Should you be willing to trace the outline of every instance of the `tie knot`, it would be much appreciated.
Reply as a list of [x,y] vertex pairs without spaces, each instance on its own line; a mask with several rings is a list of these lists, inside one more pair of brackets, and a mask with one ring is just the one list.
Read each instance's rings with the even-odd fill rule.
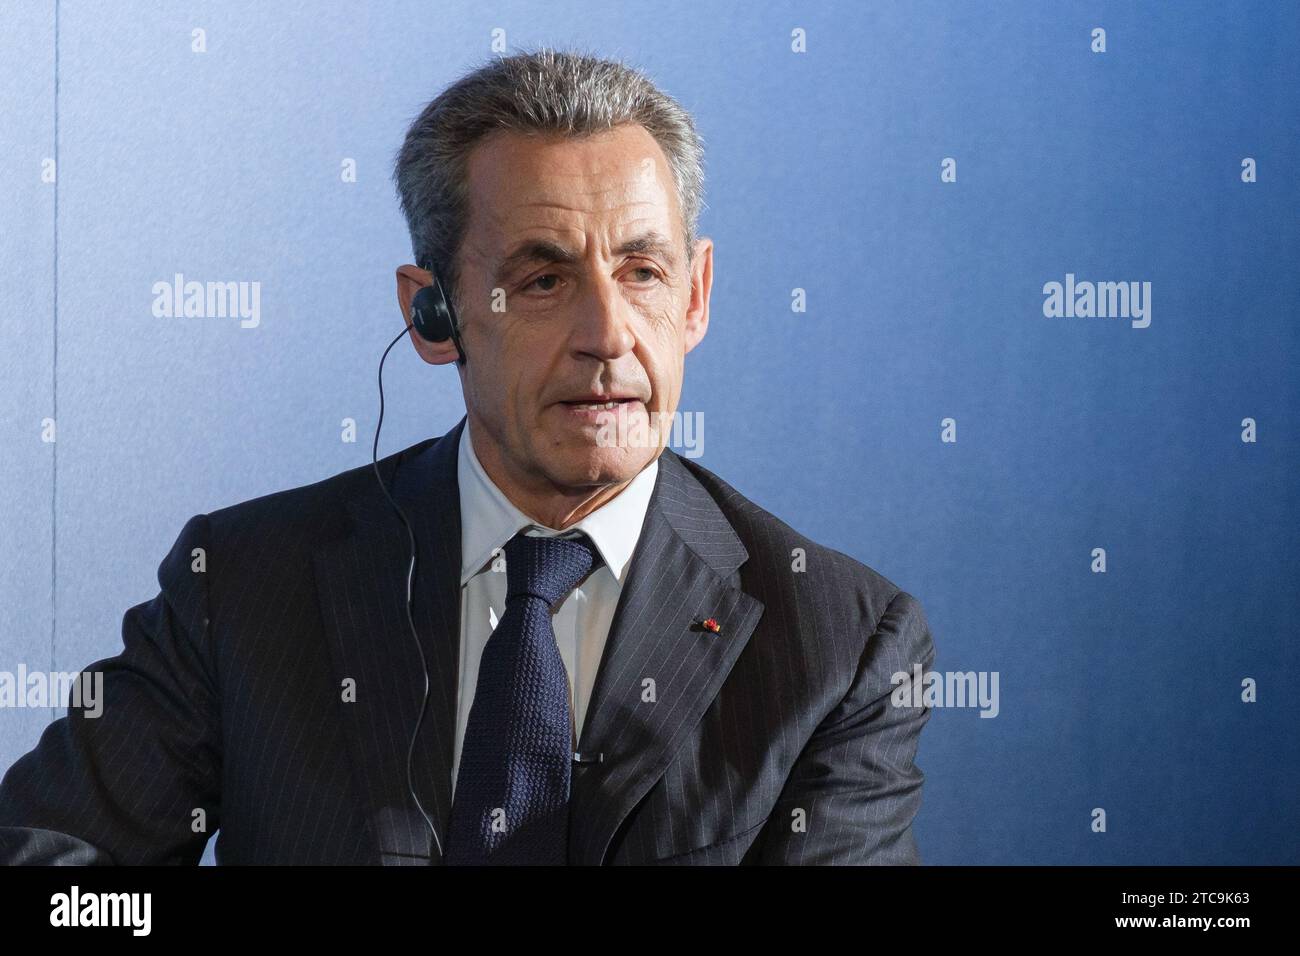
[[604,563],[591,541],[584,533],[570,538],[551,536],[530,536],[521,531],[508,541],[504,547],[507,577],[507,604],[519,595],[537,596],[553,609],[589,573]]

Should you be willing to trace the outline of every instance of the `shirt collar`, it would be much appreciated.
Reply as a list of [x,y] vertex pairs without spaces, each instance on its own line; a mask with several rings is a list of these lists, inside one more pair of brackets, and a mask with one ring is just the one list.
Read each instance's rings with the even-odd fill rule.
[[657,456],[617,496],[562,531],[539,524],[519,510],[487,475],[473,449],[468,416],[459,441],[457,468],[460,504],[462,558],[460,584],[464,585],[487,564],[497,550],[523,529],[536,528],[546,535],[566,535],[581,530],[589,537],[620,584],[639,538],[658,470]]

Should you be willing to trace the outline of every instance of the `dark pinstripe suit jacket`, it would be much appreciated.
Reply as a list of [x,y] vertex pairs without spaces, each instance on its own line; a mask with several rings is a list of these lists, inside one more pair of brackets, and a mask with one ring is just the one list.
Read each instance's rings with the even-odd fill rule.
[[[407,789],[406,756],[424,688],[420,659],[404,613],[409,540],[367,466],[191,519],[158,569],[161,594],[125,613],[122,653],[88,668],[104,672],[104,712],[93,720],[70,708],[0,782],[0,862],[195,863],[216,828],[220,863],[426,864],[440,861],[434,842]],[[929,709],[892,706],[892,675],[934,662],[932,638],[919,602],[865,565],[804,538],[699,465],[666,449],[601,664],[578,750],[604,753],[603,763],[573,767],[570,861],[577,864],[918,863],[911,825],[920,805],[923,775],[913,761]],[[447,833],[458,666],[460,537],[456,456],[462,421],[451,431],[379,462],[411,522],[419,546],[413,615],[431,674],[429,703],[413,758],[415,786],[440,835]],[[722,625],[717,635],[694,624],[709,616]]]

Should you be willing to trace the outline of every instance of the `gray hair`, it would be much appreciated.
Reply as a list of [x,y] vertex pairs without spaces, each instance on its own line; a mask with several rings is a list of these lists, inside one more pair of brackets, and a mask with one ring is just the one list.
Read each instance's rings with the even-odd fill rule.
[[621,63],[591,55],[542,49],[495,59],[461,78],[428,104],[411,125],[396,156],[393,175],[417,264],[426,267],[434,263],[454,305],[459,305],[457,257],[468,218],[468,157],[474,146],[488,134],[498,130],[579,137],[627,124],[640,124],[659,144],[673,173],[684,230],[687,263],[692,263],[703,190],[703,144],[689,113],[641,73]]

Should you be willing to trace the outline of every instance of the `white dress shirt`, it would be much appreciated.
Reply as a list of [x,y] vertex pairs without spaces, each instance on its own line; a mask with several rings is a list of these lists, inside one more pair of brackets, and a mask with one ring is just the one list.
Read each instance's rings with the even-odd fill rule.
[[453,794],[456,783],[464,736],[477,685],[479,664],[484,648],[505,607],[506,584],[504,545],[522,529],[529,535],[570,535],[580,530],[589,537],[605,562],[561,602],[551,618],[559,649],[569,680],[574,749],[581,733],[587,707],[611,623],[641,530],[658,471],[658,457],[639,473],[620,494],[563,531],[540,525],[518,510],[488,476],[474,452],[467,418],[457,450],[462,552],[460,650],[457,715],[452,775]]

